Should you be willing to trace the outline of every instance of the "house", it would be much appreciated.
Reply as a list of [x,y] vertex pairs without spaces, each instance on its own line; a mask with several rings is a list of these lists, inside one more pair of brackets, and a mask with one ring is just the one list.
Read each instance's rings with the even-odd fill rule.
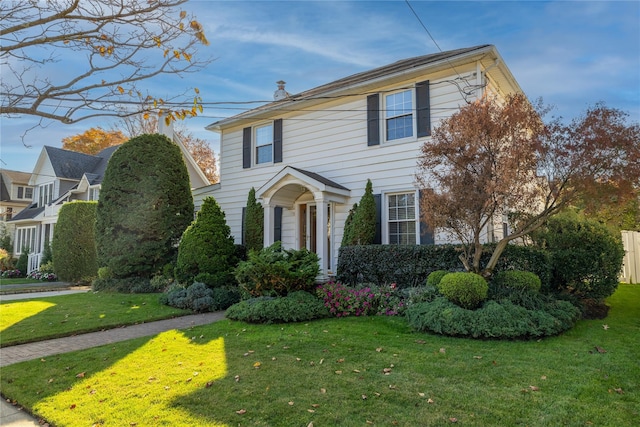
[[[368,179],[372,180],[379,216],[376,242],[383,244],[431,244],[444,242],[446,235],[432,232],[427,225],[420,223],[419,192],[415,178],[420,147],[440,120],[451,115],[462,106],[485,95],[503,96],[523,92],[493,45],[484,45],[406,59],[368,71],[360,73],[293,95],[286,92],[280,81],[273,102],[209,125],[205,128],[220,134],[220,183],[193,191],[197,209],[205,197],[213,196],[221,206],[237,243],[243,242],[243,212],[250,189],[254,187],[264,209],[264,246],[280,240],[285,248],[307,248],[321,257],[321,273],[325,278],[335,270],[345,222],[350,209],[362,196]],[[487,239],[502,233],[502,223],[488,231]]]
[[8,234],[9,236],[13,236],[14,228],[12,224],[6,223],[30,204],[33,197],[33,187],[29,185],[31,173],[2,169],[0,169],[0,235]]
[[[79,200],[98,200],[102,180],[110,158],[119,146],[108,147],[96,155],[90,155],[48,146],[44,146],[39,156],[28,184],[34,189],[31,202],[28,207],[13,217],[10,223],[15,226],[14,243],[14,256],[18,257],[26,247],[30,250],[28,273],[39,267],[42,253],[53,237],[54,228],[60,208],[64,202]],[[172,133],[172,129],[163,126],[160,131],[173,139],[181,149],[189,175],[192,188],[206,186],[209,182],[178,137]]]

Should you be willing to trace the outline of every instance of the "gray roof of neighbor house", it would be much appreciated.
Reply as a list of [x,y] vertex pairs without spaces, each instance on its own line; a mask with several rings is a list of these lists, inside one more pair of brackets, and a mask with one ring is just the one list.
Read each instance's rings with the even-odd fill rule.
[[354,74],[288,97],[282,100],[278,100],[247,111],[225,119],[223,119],[206,126],[207,130],[215,130],[218,126],[235,121],[262,111],[267,111],[276,108],[284,103],[320,98],[324,95],[352,86],[371,81],[384,77],[401,73],[417,68],[450,60],[458,56],[486,52],[496,49],[493,45],[487,44],[453,50],[414,57],[397,61],[387,65],[370,70]]
[[33,203],[12,217],[12,218],[9,222],[35,218],[37,216],[46,209],[43,207],[38,208],[36,203]]
[[28,183],[31,176],[31,173],[10,170],[4,169],[0,169],[0,201],[11,201],[11,197],[10,188],[8,180],[12,183],[24,186],[28,186]]
[[57,178],[63,178],[80,180],[85,172],[92,171],[97,165],[101,159],[95,156],[90,155],[57,148],[48,146],[44,146]]

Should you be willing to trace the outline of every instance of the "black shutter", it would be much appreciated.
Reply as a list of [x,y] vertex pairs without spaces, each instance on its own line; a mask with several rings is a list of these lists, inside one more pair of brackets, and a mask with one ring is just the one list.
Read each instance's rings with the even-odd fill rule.
[[283,119],[278,119],[274,120],[273,127],[273,153],[274,157],[273,159],[274,163],[278,163],[282,162],[282,148],[283,136],[282,138],[283,130]]
[[381,228],[381,211],[382,207],[381,198],[381,194],[373,194],[374,199],[376,208],[376,229],[373,244],[382,244]]
[[251,168],[251,145],[252,127],[248,127],[243,129],[243,168]]
[[435,242],[433,230],[429,226],[427,223],[422,220],[421,207],[420,203],[422,191],[417,192],[419,196],[418,200],[419,212],[419,221],[420,228],[419,226],[420,238],[420,245],[433,245]]
[[417,137],[423,137],[431,135],[430,105],[430,100],[429,81],[425,81],[416,84],[416,98],[417,120]]
[[281,207],[275,207],[274,210],[274,242],[283,240],[282,239],[282,218],[283,208]]
[[379,94],[374,94],[367,97],[367,142],[368,146],[380,145],[380,138],[379,117],[380,113],[379,102]]
[[241,243],[244,247],[246,240],[246,234],[245,219],[246,207],[242,207],[241,220]]

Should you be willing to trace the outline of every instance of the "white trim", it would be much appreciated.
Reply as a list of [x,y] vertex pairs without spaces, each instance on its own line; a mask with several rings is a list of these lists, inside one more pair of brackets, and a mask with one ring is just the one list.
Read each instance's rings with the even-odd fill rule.
[[[381,140],[383,144],[397,143],[412,142],[417,140],[417,122],[416,89],[415,84],[410,88],[400,88],[397,90],[381,93],[382,101],[382,107],[380,113],[380,118],[379,122],[380,124]],[[412,135],[403,138],[389,139],[387,137],[387,119],[386,115],[387,111],[387,97],[404,92],[409,92],[411,96],[411,104]]]

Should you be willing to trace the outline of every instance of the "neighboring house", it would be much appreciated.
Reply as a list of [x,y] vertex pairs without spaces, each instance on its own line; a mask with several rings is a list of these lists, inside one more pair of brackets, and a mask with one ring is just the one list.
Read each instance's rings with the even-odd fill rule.
[[32,173],[0,169],[0,233],[13,236],[14,226],[7,222],[24,209],[31,204],[34,188],[28,184]]
[[[25,209],[13,217],[10,223],[16,227],[13,242],[14,256],[18,257],[26,247],[30,250],[28,273],[39,267],[43,250],[52,238],[59,210],[63,203],[78,200],[98,200],[102,181],[108,162],[112,154],[117,150],[118,146],[109,147],[95,155],[90,155],[48,146],[44,146],[34,168],[29,184],[34,189],[31,204]],[[191,188],[201,187],[210,184],[182,143],[174,136],[174,140],[181,149],[190,178]],[[162,132],[171,135],[171,129],[164,128]]]
[[[198,209],[206,196],[213,196],[225,212],[227,222],[238,244],[243,240],[243,213],[249,191],[253,187],[264,208],[264,246],[280,240],[286,248],[307,248],[321,257],[321,273],[325,278],[335,270],[345,221],[350,209],[363,195],[367,179],[372,180],[379,216],[376,244],[430,244],[444,242],[445,234],[433,234],[427,225],[420,223],[419,191],[415,178],[420,147],[429,137],[434,126],[466,104],[487,95],[503,96],[523,92],[493,45],[483,45],[407,59],[341,79],[295,95],[287,94],[281,81],[271,103],[211,124],[206,129],[220,133],[220,183],[195,190],[193,199]],[[488,240],[503,233],[501,217],[488,233]]]

